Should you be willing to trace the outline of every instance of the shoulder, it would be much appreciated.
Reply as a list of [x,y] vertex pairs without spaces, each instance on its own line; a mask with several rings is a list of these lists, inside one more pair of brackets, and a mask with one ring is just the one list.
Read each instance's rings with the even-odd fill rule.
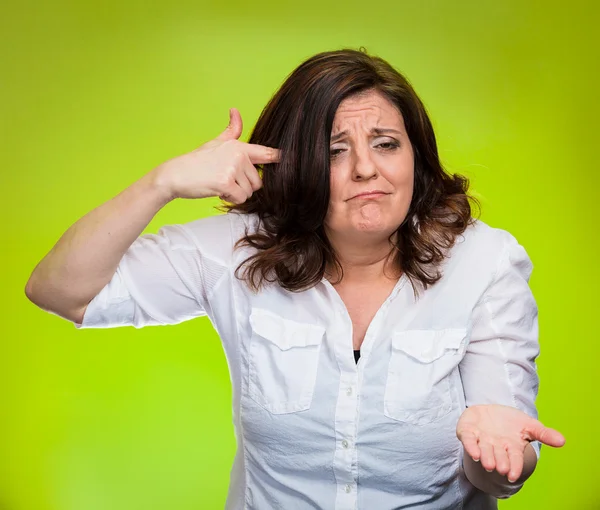
[[236,243],[248,233],[256,231],[258,223],[257,215],[234,212],[228,212],[195,220],[184,224],[170,226],[165,228],[181,230],[191,243],[205,256],[221,261],[232,262]]
[[198,219],[191,222],[180,225],[178,225],[194,238],[204,243],[208,240],[221,242],[227,239],[233,244],[248,231],[256,228],[257,220],[255,215],[244,214],[235,212],[215,215]]
[[534,267],[525,249],[514,236],[506,230],[493,227],[480,220],[476,220],[473,224],[468,227],[463,234],[457,237],[455,244],[450,251],[448,265],[450,270],[481,277],[485,274],[494,277],[505,265],[516,265],[528,277]]
[[515,237],[506,230],[493,227],[480,220],[475,220],[473,224],[469,225],[463,234],[458,237],[455,246],[457,250],[465,249],[474,250],[496,250],[505,248],[508,245],[516,241]]
[[493,227],[480,220],[475,220],[465,231],[462,235],[458,236],[453,251],[460,252],[466,251],[480,253],[495,253],[498,255],[514,246],[519,244],[515,236],[506,230]]

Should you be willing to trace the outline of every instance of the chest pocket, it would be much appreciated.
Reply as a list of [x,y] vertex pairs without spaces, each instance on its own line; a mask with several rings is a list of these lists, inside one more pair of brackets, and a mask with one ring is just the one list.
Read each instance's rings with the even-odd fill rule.
[[456,369],[464,354],[467,340],[467,329],[457,329],[431,330],[412,330],[395,333],[392,338],[392,349],[384,398],[384,413],[387,417],[400,421],[420,425],[432,422],[448,414],[453,408],[455,399],[451,390],[451,375]]
[[309,409],[312,401],[316,380],[320,349],[325,331],[324,327],[313,324],[298,322],[283,318],[268,311],[254,308],[251,313],[250,322],[252,333],[249,350],[249,396],[260,405],[274,414],[293,413]]

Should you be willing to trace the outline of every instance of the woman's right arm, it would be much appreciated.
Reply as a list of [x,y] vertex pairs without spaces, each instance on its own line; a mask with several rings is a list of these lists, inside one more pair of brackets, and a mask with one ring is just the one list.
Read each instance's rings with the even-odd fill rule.
[[67,230],[51,250],[36,267],[28,280],[25,291],[28,298],[37,306],[74,322],[81,323],[87,305],[112,278],[121,259],[127,250],[161,208],[170,201],[169,193],[160,179],[160,173],[153,171],[136,182],[117,196],[93,210],[79,220]]
[[235,203],[242,203],[263,185],[254,164],[273,163],[279,161],[279,150],[237,141],[242,131],[242,121],[238,110],[232,109],[230,113],[230,123],[226,130],[218,137],[195,150],[164,163],[126,189],[121,193],[84,216],[67,230],[52,249],[35,268],[27,283],[25,291],[28,298],[40,308],[80,324],[88,304],[111,280],[123,256],[161,208],[175,198],[199,198],[219,196]]

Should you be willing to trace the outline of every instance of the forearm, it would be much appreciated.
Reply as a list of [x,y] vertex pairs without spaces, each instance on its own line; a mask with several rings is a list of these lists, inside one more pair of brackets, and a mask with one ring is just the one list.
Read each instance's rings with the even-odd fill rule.
[[527,444],[524,453],[524,462],[522,474],[519,479],[511,483],[506,476],[500,474],[496,471],[489,472],[484,469],[480,462],[475,462],[465,450],[463,463],[466,477],[474,486],[484,492],[499,498],[506,498],[517,492],[534,471],[537,463],[537,456],[531,444]]
[[35,268],[26,286],[26,293],[29,299],[40,307],[70,320],[78,321],[82,312],[88,304],[112,278],[123,255],[156,214],[170,199],[157,172],[153,171],[131,185],[118,195],[90,212],[70,227],[51,250]]

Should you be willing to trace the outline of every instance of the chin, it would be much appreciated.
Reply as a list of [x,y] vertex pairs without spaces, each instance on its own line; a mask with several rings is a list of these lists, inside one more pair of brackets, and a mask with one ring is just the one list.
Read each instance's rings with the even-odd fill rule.
[[393,221],[389,218],[344,218],[344,221],[333,223],[326,222],[326,231],[334,235],[338,235],[350,240],[358,237],[378,239],[385,237],[390,237],[399,227],[402,221]]
[[398,225],[392,224],[385,222],[361,222],[354,225],[352,230],[357,234],[371,234],[380,236],[385,235],[389,236],[398,229]]

